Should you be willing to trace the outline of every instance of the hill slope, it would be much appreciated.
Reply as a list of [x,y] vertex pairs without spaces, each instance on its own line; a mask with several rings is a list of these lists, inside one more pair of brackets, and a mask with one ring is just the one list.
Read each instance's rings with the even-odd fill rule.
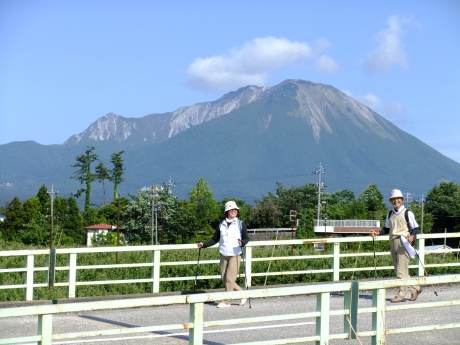
[[[419,196],[444,179],[460,183],[460,165],[395,126],[362,104],[331,86],[299,80],[288,80],[271,88],[247,87],[226,95],[217,101],[184,108],[172,113],[149,115],[140,119],[127,119],[111,114],[98,120],[79,137],[73,136],[63,145],[42,146],[32,142],[2,144],[0,159],[13,163],[0,168],[0,181],[17,183],[10,191],[29,196],[35,194],[42,184],[52,185],[66,195],[80,187],[76,181],[70,180],[76,156],[84,153],[87,145],[96,146],[96,152],[110,169],[110,154],[124,150],[125,174],[126,181],[120,185],[120,192],[134,194],[137,189],[153,184],[160,184],[170,177],[177,183],[173,193],[184,199],[201,176],[210,184],[216,198],[238,197],[250,203],[276,188],[276,181],[288,187],[317,181],[317,176],[311,174],[320,163],[327,169],[322,178],[328,192],[346,189],[359,193],[369,184],[375,183],[385,195],[395,187]],[[101,204],[102,187],[95,183],[92,199],[95,204]],[[0,188],[1,196],[1,203],[12,199],[6,188]],[[153,131],[157,140],[147,139]],[[118,121],[132,124],[122,126]]]

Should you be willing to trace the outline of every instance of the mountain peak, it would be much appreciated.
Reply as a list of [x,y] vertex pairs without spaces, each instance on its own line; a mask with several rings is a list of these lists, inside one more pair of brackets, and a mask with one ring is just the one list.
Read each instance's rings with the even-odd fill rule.
[[[373,128],[378,127],[382,130],[378,115],[366,106],[332,86],[298,79],[289,79],[271,87],[263,87],[250,85],[228,93],[214,101],[197,103],[191,106],[184,106],[172,112],[148,115],[141,118],[127,118],[111,113],[100,118],[88,127],[84,132],[74,135],[63,144],[68,145],[77,144],[83,141],[95,141],[138,142],[157,143],[168,139],[193,127],[230,113],[257,101],[268,102],[273,105],[272,110],[279,106],[286,110],[286,115],[301,118],[309,123],[316,142],[320,142],[321,132],[334,133],[330,123],[331,119],[351,119],[363,128]],[[270,114],[265,114],[264,127],[268,126],[266,120]],[[287,103],[291,105],[286,108]]]

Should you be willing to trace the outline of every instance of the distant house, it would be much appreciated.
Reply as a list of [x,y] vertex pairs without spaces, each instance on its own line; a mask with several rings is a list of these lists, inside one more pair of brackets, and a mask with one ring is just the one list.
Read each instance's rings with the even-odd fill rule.
[[92,246],[92,241],[94,236],[97,235],[105,235],[110,231],[116,231],[117,227],[109,224],[98,224],[90,226],[84,228],[87,230],[87,246],[90,247]]

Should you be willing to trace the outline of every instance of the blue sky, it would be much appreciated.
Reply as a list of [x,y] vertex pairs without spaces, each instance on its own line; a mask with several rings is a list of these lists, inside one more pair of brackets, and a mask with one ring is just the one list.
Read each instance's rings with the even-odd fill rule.
[[0,144],[16,141],[33,140],[41,144],[61,144],[72,135],[82,132],[94,121],[110,112],[129,118],[170,111],[204,101],[213,101],[225,93],[247,85],[273,86],[287,79],[297,78],[332,85],[364,103],[396,125],[450,158],[460,163],[460,1],[453,0],[357,1],[348,0],[258,1],[143,1],[139,0],[121,1],[80,0],[76,1],[0,0]]

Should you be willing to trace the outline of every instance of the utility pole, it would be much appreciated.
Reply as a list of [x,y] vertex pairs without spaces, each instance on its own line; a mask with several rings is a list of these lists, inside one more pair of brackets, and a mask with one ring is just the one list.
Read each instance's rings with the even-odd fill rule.
[[321,190],[324,186],[323,182],[322,184],[321,181],[321,174],[325,173],[325,169],[322,166],[320,161],[320,165],[317,168],[312,174],[314,174],[318,175],[318,184],[317,182],[318,190],[318,197],[317,216],[317,226],[319,223],[320,216],[321,202]]
[[54,219],[53,207],[54,195],[59,193],[58,191],[54,193],[53,187],[53,183],[52,186],[51,192],[49,191],[46,193],[50,194],[51,203],[50,220],[50,246],[49,261],[48,280],[48,289],[50,289],[51,285],[51,271],[52,253],[52,248],[53,240],[52,242],[53,226],[53,217]]
[[[116,245],[117,247],[119,246],[120,238],[120,194],[118,192],[118,199],[117,216],[117,241]],[[118,250],[116,253],[116,264],[118,264]]]
[[5,245],[8,239],[8,202],[6,202],[5,213],[5,237],[4,235],[5,241]]
[[422,196],[420,200],[419,201],[421,204],[421,232],[423,235],[423,228],[424,212],[424,205],[425,201],[424,198],[424,194],[422,194]]
[[[152,197],[151,204],[151,239],[152,237],[151,243],[152,241],[151,245],[158,244],[158,233],[156,221],[157,217],[155,205],[155,196],[160,189],[164,188],[152,185],[151,189],[149,191],[151,194],[151,199]],[[154,234],[154,230],[155,232],[155,237]]]
[[163,183],[168,190],[168,193],[171,194],[172,194],[171,188],[174,187],[175,187],[175,182],[171,181],[171,176],[169,180],[169,181]]
[[325,207],[324,212],[324,235],[326,238],[327,234],[327,205],[326,201],[322,201],[322,204],[324,204],[324,209]]
[[413,197],[416,194],[412,194],[408,192],[406,192],[406,203],[408,208],[409,208],[410,202]]
[[[291,239],[294,239],[294,226],[296,222],[297,214],[294,204],[294,200],[291,200],[290,220],[291,224]],[[291,246],[292,256],[294,253],[294,245]]]

